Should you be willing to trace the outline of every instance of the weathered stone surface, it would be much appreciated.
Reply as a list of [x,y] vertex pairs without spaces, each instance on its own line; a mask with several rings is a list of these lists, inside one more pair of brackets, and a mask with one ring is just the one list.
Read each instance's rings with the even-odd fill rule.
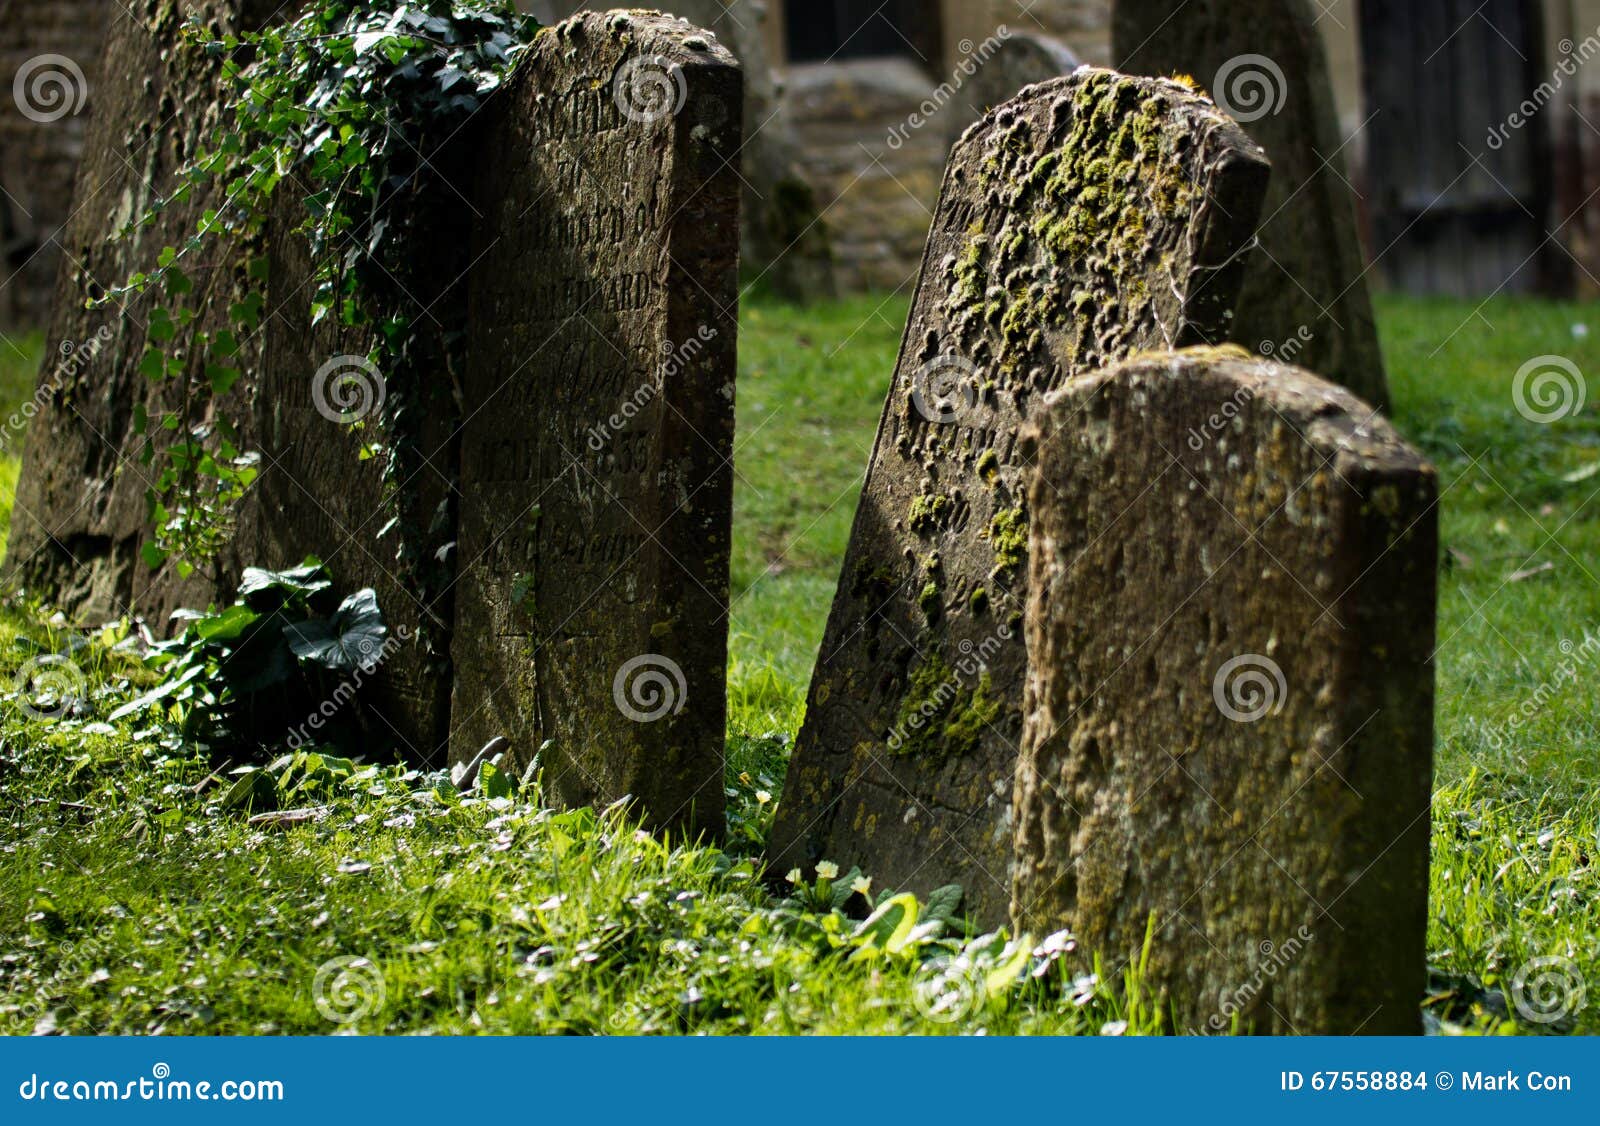
[[[154,290],[120,308],[85,309],[85,295],[98,295],[151,265],[161,247],[180,244],[216,199],[204,192],[166,210],[154,224],[116,242],[110,237],[176,184],[176,173],[211,135],[221,118],[219,63],[196,50],[177,50],[179,30],[188,15],[222,28],[259,26],[279,6],[269,0],[163,3],[141,0],[112,19],[101,58],[77,181],[75,209],[62,236],[63,259],[47,337],[46,359],[35,398],[40,410],[30,424],[4,565],[4,576],[87,620],[103,620],[135,608],[161,623],[177,605],[203,605],[227,584],[216,575],[239,568],[220,560],[215,572],[181,581],[170,564],[153,573],[139,558],[150,534],[146,497],[153,475],[141,457],[154,438],[137,432],[138,407],[155,420],[178,405],[177,381],[154,384],[139,371],[150,310],[164,301]],[[176,337],[171,350],[186,350],[195,333],[227,325],[226,308],[245,280],[229,272],[236,259],[233,248],[214,245],[192,264],[192,274],[209,279],[210,309]],[[240,448],[252,445],[248,422],[250,387],[241,380],[220,409],[242,425]],[[259,360],[255,346],[248,346],[238,365],[249,370]]]
[[966,886],[969,906],[986,921],[1003,917],[1009,898],[1011,778],[1022,727],[1023,649],[1020,626],[1026,591],[1026,462],[1016,447],[1017,430],[1045,393],[1075,375],[1138,350],[1203,341],[1222,331],[1268,170],[1258,149],[1207,101],[1178,84],[1088,70],[1033,88],[971,129],[953,150],[893,384],[888,397],[772,840],[779,871],[823,859],[862,866],[881,886],[923,890],[952,881]]
[[1418,1033],[1425,981],[1437,531],[1435,473],[1368,404],[1302,370],[1258,361],[1233,346],[1140,358],[1072,383],[1050,399],[1022,440],[1036,447],[1028,615],[1028,716],[1016,781],[1015,925],[1038,934],[1067,926],[1114,978],[1153,934],[1144,979],[1183,1030],[1226,1031],[1234,1025],[1281,1033]]
[[98,75],[95,71],[107,22],[117,7],[109,0],[0,0],[0,89],[7,95],[0,98],[0,330],[44,328],[61,258],[57,238],[70,215],[74,180]]
[[1231,338],[1250,350],[1307,367],[1386,411],[1390,400],[1368,289],[1325,52],[1316,24],[1316,7],[1307,0],[1117,0],[1113,25],[1116,65],[1128,73],[1193,76],[1235,117],[1272,160],[1273,174],[1254,253],[1243,284]]
[[[801,141],[781,90],[783,68],[777,55],[781,37],[774,22],[782,0],[660,0],[656,7],[686,20],[718,38],[733,54],[744,74],[743,143],[735,157],[742,179],[742,267],[747,277],[756,278],[785,299],[808,300],[832,296],[836,290],[828,227],[802,165]],[[522,6],[548,25],[582,10],[606,10],[606,0],[527,0]]]
[[523,764],[539,751],[552,794],[569,805],[637,798],[652,824],[720,832],[735,362],[739,178],[729,159],[740,148],[740,69],[726,50],[679,19],[636,12],[580,15],[542,33],[506,91],[500,115],[478,142],[486,153],[470,309],[473,324],[495,329],[476,337],[464,381],[467,416],[463,433],[452,756],[464,761],[492,736],[504,735]]

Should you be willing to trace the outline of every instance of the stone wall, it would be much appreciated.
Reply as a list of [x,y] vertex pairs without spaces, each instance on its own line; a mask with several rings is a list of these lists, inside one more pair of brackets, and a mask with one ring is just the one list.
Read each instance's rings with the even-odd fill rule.
[[[0,0],[0,78],[5,96],[0,97],[0,329],[15,331],[44,327],[60,256],[56,237],[69,217],[75,175],[93,96],[96,63],[108,17],[117,6],[103,0]],[[22,81],[23,96],[17,98],[14,83]]]

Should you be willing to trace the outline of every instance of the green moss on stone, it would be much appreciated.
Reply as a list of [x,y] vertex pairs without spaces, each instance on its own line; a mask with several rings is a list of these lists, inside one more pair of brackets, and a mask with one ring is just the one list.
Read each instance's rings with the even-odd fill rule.
[[993,692],[990,674],[985,670],[979,674],[975,684],[969,688],[958,671],[952,669],[936,652],[919,666],[910,678],[890,741],[890,751],[898,755],[967,755],[975,751],[985,728],[994,722],[1000,711],[1001,701]]
[[998,511],[993,518],[988,531],[997,571],[1004,572],[1013,570],[1026,558],[1028,525],[1025,511],[1020,507]]
[[999,459],[995,450],[991,447],[983,450],[979,455],[976,462],[976,469],[980,477],[987,482],[993,482],[999,475]]
[[944,515],[953,504],[945,494],[921,494],[912,500],[907,513],[908,526],[914,531],[926,534],[936,530]]

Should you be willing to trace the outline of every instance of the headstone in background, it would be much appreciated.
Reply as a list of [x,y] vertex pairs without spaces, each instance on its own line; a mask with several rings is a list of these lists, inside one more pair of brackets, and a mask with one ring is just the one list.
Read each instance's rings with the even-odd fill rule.
[[1420,1033],[1428,891],[1437,525],[1435,472],[1368,404],[1302,370],[1258,361],[1232,347],[1142,357],[1076,382],[1052,397],[1023,439],[1036,447],[1027,643],[1030,657],[1026,724],[1016,786],[1015,926],[1041,934],[1066,926],[1111,977],[1146,956],[1142,987],[1188,1031],[1254,1030],[1303,1034]]
[[1268,171],[1260,151],[1212,103],[1178,84],[1086,68],[1003,105],[966,134],[953,150],[893,383],[888,397],[773,834],[777,871],[825,860],[859,866],[882,886],[922,892],[953,881],[966,887],[969,909],[986,922],[1003,919],[1009,900],[1012,778],[1021,731],[1025,654],[1020,630],[1027,582],[1027,462],[1017,447],[1017,431],[1047,392],[1074,376],[1141,350],[1198,342],[1223,333]]
[[1028,32],[1008,25],[991,36],[978,50],[989,49],[986,57],[968,56],[974,72],[962,81],[956,97],[959,110],[953,114],[952,137],[957,136],[989,110],[1013,97],[1026,86],[1072,74],[1082,62],[1065,43],[1048,35]]
[[1266,150],[1273,172],[1258,234],[1260,246],[1251,254],[1230,338],[1252,351],[1307,367],[1387,412],[1389,395],[1370,298],[1325,51],[1310,0],[1116,0],[1113,25],[1116,65],[1126,73],[1192,76]]
[[579,15],[542,34],[504,94],[503,110],[476,142],[484,152],[471,296],[472,352],[465,379],[451,752],[466,761],[492,736],[506,736],[520,765],[539,752],[552,797],[568,804],[608,803],[631,794],[651,824],[716,834],[721,828],[739,226],[740,69],[716,40],[672,17],[635,12]]

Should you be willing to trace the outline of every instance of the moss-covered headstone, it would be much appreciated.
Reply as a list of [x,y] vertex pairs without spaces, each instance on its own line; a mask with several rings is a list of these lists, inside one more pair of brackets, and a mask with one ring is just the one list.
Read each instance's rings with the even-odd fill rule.
[[1131,962],[1143,964],[1143,986],[1184,1032],[1418,1033],[1425,980],[1437,533],[1435,471],[1366,403],[1303,370],[1261,362],[1232,346],[1136,359],[1072,384],[1051,399],[1022,440],[1037,446],[1027,638],[1030,657],[1026,725],[1016,783],[1015,926],[1039,934],[1067,927],[1113,979]]
[[1324,16],[1310,0],[1116,0],[1113,27],[1116,64],[1127,73],[1192,76],[1237,119],[1272,160],[1273,174],[1259,232],[1260,248],[1251,256],[1230,338],[1250,350],[1308,368],[1386,411],[1390,399],[1365,274],[1365,268],[1325,51],[1317,24]]
[[541,33],[502,98],[501,113],[479,141],[488,157],[481,174],[471,317],[475,332],[465,377],[451,753],[465,761],[493,736],[506,736],[519,767],[540,756],[550,796],[573,806],[634,797],[651,824],[720,832],[735,368],[741,83],[739,65],[713,39],[675,18],[632,12],[580,15]]
[[772,841],[780,871],[822,860],[859,865],[882,886],[918,890],[958,881],[979,918],[998,920],[1008,904],[1012,773],[1021,732],[1025,655],[1020,631],[1027,582],[1027,460],[1017,446],[1017,431],[1046,393],[1072,377],[1139,350],[1204,341],[1225,332],[1243,248],[1248,244],[1268,171],[1259,150],[1212,104],[1183,85],[1088,69],[1035,87],[984,117],[954,148],[811,689]]

